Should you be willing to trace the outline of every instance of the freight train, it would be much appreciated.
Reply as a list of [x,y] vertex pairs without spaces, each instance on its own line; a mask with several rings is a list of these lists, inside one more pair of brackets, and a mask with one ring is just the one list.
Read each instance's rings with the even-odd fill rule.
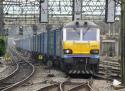
[[98,69],[100,57],[100,30],[96,24],[92,22],[88,21],[73,21],[69,23],[68,23],[61,28],[53,29],[53,28],[39,34],[38,35],[23,39],[17,40],[15,41],[17,49],[23,51],[23,52],[25,51],[31,54],[35,59],[40,60],[44,62],[50,67],[54,66],[58,66],[64,71],[69,74],[94,74],[98,72]]

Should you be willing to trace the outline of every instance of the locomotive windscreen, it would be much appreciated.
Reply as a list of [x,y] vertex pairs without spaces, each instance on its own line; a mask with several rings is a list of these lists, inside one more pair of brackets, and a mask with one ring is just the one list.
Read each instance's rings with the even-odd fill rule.
[[80,36],[81,30],[80,28],[75,29],[71,28],[67,28],[66,31],[66,40],[80,40]]
[[97,40],[97,28],[89,28],[88,30],[84,29],[82,31],[82,40],[87,41],[92,41]]
[[71,40],[84,41],[93,41],[97,40],[97,28],[74,28],[76,29],[72,28],[66,28],[66,40]]

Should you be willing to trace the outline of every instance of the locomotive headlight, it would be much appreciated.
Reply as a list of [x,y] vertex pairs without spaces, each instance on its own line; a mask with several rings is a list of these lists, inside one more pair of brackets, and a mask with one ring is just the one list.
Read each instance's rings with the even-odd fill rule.
[[65,50],[65,53],[68,53],[66,54],[70,53],[70,50]]
[[64,54],[72,54],[72,50],[70,49],[64,49]]
[[99,54],[99,50],[91,50],[90,53],[93,54]]

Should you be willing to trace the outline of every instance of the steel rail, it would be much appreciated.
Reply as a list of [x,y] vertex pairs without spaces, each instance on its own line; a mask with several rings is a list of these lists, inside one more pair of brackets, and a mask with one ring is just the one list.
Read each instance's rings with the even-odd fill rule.
[[[77,86],[83,83],[75,82],[70,82],[66,81],[61,83],[60,84],[60,91],[65,91],[65,86],[70,86],[68,87],[74,86],[76,87]],[[74,87],[72,87],[72,88],[73,88]]]
[[91,84],[92,86],[93,82],[91,78],[90,80],[85,83],[83,83],[79,85],[68,90],[69,91],[79,91],[80,90],[81,91],[82,88],[82,91],[96,91],[92,88]]
[[85,83],[84,83],[82,84],[81,84],[68,90],[69,91],[79,91],[79,90],[84,88],[86,90],[81,90],[84,91],[91,91],[90,87]]
[[[63,82],[61,83],[57,83],[49,85],[50,86],[43,87],[35,91],[80,91],[78,90],[87,91],[96,91],[94,90],[93,89],[88,83],[74,83],[70,82],[72,83],[67,82],[69,83]],[[74,87],[73,87],[68,90],[66,90],[64,89],[64,85],[68,85],[66,84],[74,85],[78,85]]]
[[57,88],[57,91],[61,91],[59,89],[59,83],[54,83],[56,84],[52,84],[48,86],[41,88],[38,90],[35,91],[50,91],[56,88]]

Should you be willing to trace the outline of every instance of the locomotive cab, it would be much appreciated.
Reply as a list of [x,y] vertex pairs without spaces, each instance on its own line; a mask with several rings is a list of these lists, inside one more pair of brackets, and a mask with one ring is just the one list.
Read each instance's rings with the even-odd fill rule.
[[[68,67],[68,63],[70,65],[69,68],[70,69],[75,69],[73,70],[71,70],[69,71],[74,73],[77,72],[82,72],[83,70],[86,71],[88,74],[89,72],[90,71],[94,72],[93,71],[93,67],[89,67],[92,65],[96,66],[94,68],[95,69],[96,69],[95,71],[97,72],[97,67],[99,62],[99,58],[100,42],[100,31],[98,27],[94,24],[90,22],[72,22],[74,23],[67,24],[63,29],[63,56]],[[79,67],[75,67],[77,66],[79,65]],[[82,70],[78,70],[78,69],[82,69]],[[89,68],[84,68],[87,67]],[[73,71],[75,70],[75,71],[75,72]],[[85,73],[84,71],[83,73]]]

